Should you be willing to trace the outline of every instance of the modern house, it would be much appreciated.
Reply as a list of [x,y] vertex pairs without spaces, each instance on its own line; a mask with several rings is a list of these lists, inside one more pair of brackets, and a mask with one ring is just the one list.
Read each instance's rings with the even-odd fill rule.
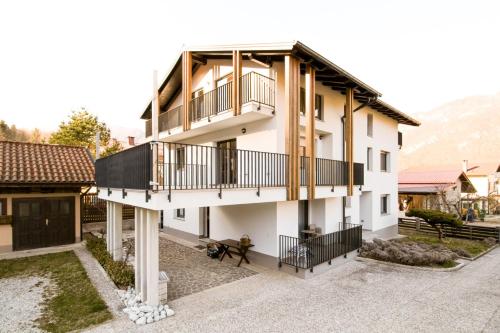
[[398,212],[397,185],[398,155],[402,139],[398,129],[399,124],[418,126],[418,122],[379,99],[380,93],[300,42],[285,43],[191,47],[182,52],[159,87],[154,89],[154,97],[141,116],[145,121],[149,142],[96,161],[96,177],[100,198],[108,200],[108,248],[117,258],[121,258],[121,206],[125,204],[136,206],[136,279],[138,289],[149,303],[157,303],[158,247],[158,222],[161,210],[168,230],[186,238],[238,239],[245,234],[251,236],[253,255],[278,264],[281,237],[302,238],[304,230],[314,224],[319,234],[330,234],[351,224],[362,224],[364,229],[376,230],[397,224]]
[[477,191],[475,195],[464,198],[468,203],[473,203],[477,204],[477,208],[483,210],[487,213],[491,214],[495,213],[495,208],[499,206],[500,202],[500,163],[469,163],[466,159],[463,162],[463,170]]
[[457,209],[461,212],[463,198],[465,198],[475,193],[476,189],[467,176],[460,168],[420,167],[403,170],[399,172],[398,187],[400,211],[406,211],[411,208],[418,208],[439,210],[453,213],[457,213]]
[[4,141],[0,141],[0,251],[21,250],[80,242],[81,236],[80,209],[80,194],[83,188],[87,188],[94,183],[94,162],[88,150],[79,147]]

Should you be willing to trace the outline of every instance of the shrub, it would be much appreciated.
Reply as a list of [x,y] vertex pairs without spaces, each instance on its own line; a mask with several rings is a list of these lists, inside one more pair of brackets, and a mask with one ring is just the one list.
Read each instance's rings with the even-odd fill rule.
[[95,237],[88,237],[86,241],[86,246],[99,263],[106,271],[113,282],[120,288],[126,288],[134,285],[135,274],[133,268],[124,261],[114,261],[111,256],[107,251],[106,247],[106,243],[104,239]]
[[494,246],[497,242],[498,241],[494,238],[492,237],[488,237],[484,239],[483,240],[483,241],[486,245],[490,247]]
[[402,242],[397,240],[385,241],[378,239],[374,239],[373,243],[363,242],[360,252],[360,256],[374,259],[413,266],[444,266],[448,267],[454,264],[454,260],[458,258],[457,254],[449,250],[441,244],[430,244],[411,242]]
[[437,230],[439,236],[439,240],[443,238],[441,227],[444,225],[450,225],[448,226],[458,227],[462,225],[462,222],[456,215],[440,211],[434,210],[413,208],[409,210],[406,214],[407,216],[420,218],[426,221],[426,222]]

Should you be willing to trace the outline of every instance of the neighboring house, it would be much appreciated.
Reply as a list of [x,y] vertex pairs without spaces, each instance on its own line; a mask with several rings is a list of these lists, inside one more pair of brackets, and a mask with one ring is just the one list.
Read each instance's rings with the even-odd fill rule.
[[[253,253],[277,263],[280,236],[303,237],[302,231],[313,223],[321,233],[333,233],[345,222],[360,224],[366,229],[375,230],[397,224],[397,161],[402,138],[398,132],[398,124],[418,126],[418,122],[379,99],[381,94],[300,42],[287,43],[193,47],[184,50],[158,89],[158,99],[149,104],[142,116],[146,123],[146,135],[151,142],[96,161],[96,175],[100,198],[108,200],[110,209],[119,212],[123,203],[136,206],[136,226],[148,225],[135,236],[157,241],[155,222],[162,210],[168,230],[186,238],[238,239],[246,233],[253,240]],[[111,247],[119,258],[121,236],[112,233],[120,231],[120,216],[116,213],[110,215]],[[145,256],[155,262],[158,256],[154,243]]]
[[439,210],[453,213],[457,213],[457,208],[461,213],[462,203],[462,198],[476,192],[476,190],[465,173],[458,168],[452,169],[435,167],[433,168],[412,168],[404,170],[399,173],[398,185],[399,201],[400,211],[406,211],[411,208],[419,208]]
[[500,163],[471,163],[469,164],[467,160],[463,160],[463,171],[465,172],[477,191],[474,195],[465,198],[463,199],[469,203],[474,203],[478,209],[484,210],[488,213],[494,213],[496,208],[500,202]]
[[85,148],[69,146],[0,141],[0,215],[4,216],[0,225],[0,251],[7,251],[28,249],[79,242],[81,238],[80,209],[80,195],[82,188],[91,186],[94,182],[94,164],[90,154]]

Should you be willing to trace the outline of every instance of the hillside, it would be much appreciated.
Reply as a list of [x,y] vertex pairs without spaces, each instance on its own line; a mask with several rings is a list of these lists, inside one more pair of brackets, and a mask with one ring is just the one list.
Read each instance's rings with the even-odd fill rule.
[[402,126],[403,138],[403,146],[400,156],[400,170],[410,167],[450,164],[460,166],[463,159],[481,162],[500,162],[500,92],[495,95],[487,96],[473,96],[447,103],[430,111],[414,114],[415,118],[421,121],[422,125],[417,127]]

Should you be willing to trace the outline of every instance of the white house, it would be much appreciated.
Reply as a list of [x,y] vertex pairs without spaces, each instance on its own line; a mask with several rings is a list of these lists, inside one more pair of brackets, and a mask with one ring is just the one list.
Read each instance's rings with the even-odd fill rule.
[[380,93],[300,42],[192,47],[185,49],[154,93],[155,97],[141,116],[146,122],[146,132],[151,142],[96,161],[96,175],[100,198],[109,201],[109,249],[119,258],[120,222],[119,212],[122,204],[136,205],[137,285],[151,304],[156,302],[158,246],[157,225],[160,211],[164,212],[165,223],[169,231],[189,238],[238,239],[244,234],[249,235],[254,245],[252,251],[265,259],[278,262],[280,237],[302,238],[304,229],[313,224],[321,234],[333,233],[346,223],[361,224],[364,229],[376,230],[396,224],[398,213],[398,155],[401,143],[398,124],[419,126],[417,121],[380,100]]
[[471,182],[477,190],[475,196],[468,198],[470,202],[475,202],[478,208],[490,214],[495,213],[495,209],[500,201],[500,163],[470,163],[465,159],[462,166],[463,170],[467,175]]

